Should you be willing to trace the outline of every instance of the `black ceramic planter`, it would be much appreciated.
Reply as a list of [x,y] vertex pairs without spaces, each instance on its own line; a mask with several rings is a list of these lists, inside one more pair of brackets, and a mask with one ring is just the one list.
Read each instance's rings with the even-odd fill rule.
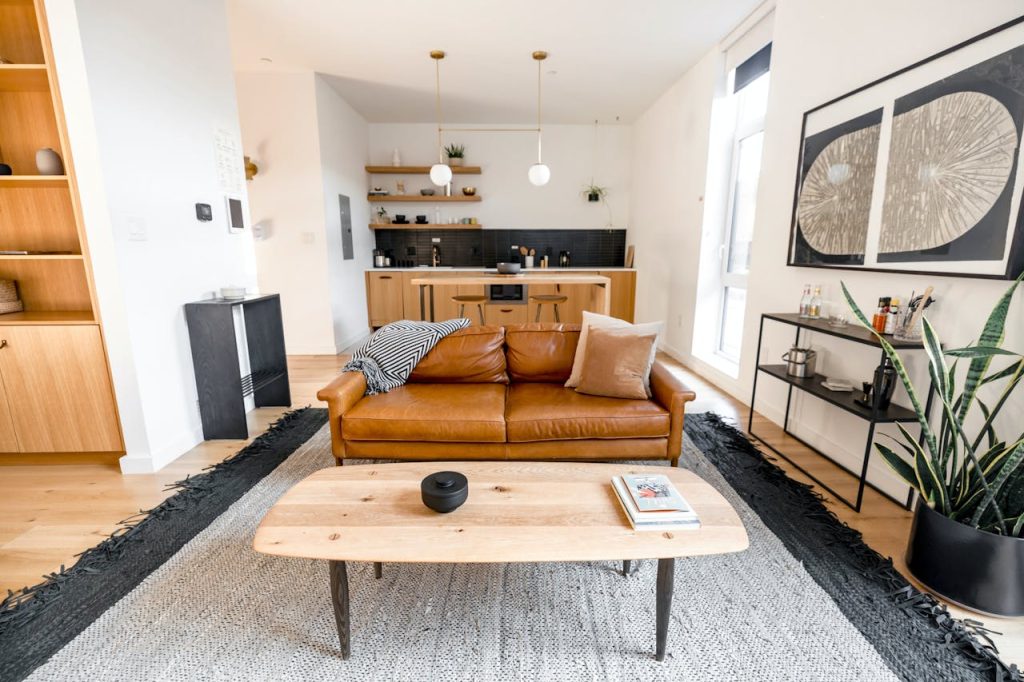
[[1018,617],[1024,615],[1024,539],[1004,536],[978,530],[948,518],[919,501],[916,510],[907,553],[907,564],[912,574],[931,591],[954,603],[985,614],[1007,617]]

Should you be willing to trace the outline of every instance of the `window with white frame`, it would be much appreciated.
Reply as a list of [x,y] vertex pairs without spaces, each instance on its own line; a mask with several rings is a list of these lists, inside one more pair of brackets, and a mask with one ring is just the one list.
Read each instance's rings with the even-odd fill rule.
[[723,224],[719,251],[720,283],[718,294],[720,299],[715,352],[730,361],[738,363],[742,338],[751,246],[755,218],[757,189],[761,168],[765,116],[770,79],[770,43],[728,73],[728,90],[734,102],[731,108],[735,113],[735,124],[732,136],[730,172],[727,207]]

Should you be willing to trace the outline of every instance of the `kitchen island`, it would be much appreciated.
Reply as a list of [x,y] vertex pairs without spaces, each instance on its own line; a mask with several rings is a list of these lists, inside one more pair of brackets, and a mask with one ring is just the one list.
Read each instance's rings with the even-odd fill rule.
[[[366,270],[368,323],[373,329],[400,319],[431,320],[429,294],[433,288],[434,320],[444,320],[459,316],[459,305],[451,299],[456,295],[475,295],[484,297],[486,324],[503,325],[531,322],[537,318],[538,304],[529,300],[530,295],[555,294],[567,296],[567,301],[559,305],[561,322],[581,323],[583,310],[604,313],[632,322],[634,317],[636,269],[610,266],[551,268],[533,268],[513,276],[499,276],[493,267],[442,267],[375,268]],[[552,305],[540,306],[541,321],[554,322]],[[475,305],[469,305],[465,313],[475,324],[479,323]],[[424,290],[424,304],[421,310],[419,293]],[[609,282],[591,279],[604,276]]]
[[[589,285],[597,289],[591,302],[591,306],[597,305],[599,313],[606,315],[610,314],[611,304],[611,279],[607,276],[574,272],[567,270],[561,271],[545,268],[537,271],[509,275],[494,273],[479,274],[459,273],[447,277],[441,276],[411,278],[410,284],[419,288],[420,317],[435,322],[435,286],[451,285],[458,286],[482,285],[486,288],[494,285],[503,286],[522,287],[523,292],[522,299],[527,300],[527,286],[554,286],[556,291],[560,291],[560,287],[571,285]],[[429,319],[427,315],[427,305],[425,293],[429,289]]]

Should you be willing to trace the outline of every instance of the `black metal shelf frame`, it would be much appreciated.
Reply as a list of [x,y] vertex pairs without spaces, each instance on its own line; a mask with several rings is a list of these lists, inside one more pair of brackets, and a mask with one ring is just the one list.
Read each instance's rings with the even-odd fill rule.
[[[843,328],[827,327],[823,321],[805,319],[793,314],[778,314],[766,313],[761,315],[756,356],[756,366],[753,383],[748,422],[748,433],[836,498],[858,513],[861,511],[865,487],[870,487],[878,493],[909,510],[914,500],[914,489],[909,487],[906,500],[899,500],[866,480],[874,438],[875,426],[880,423],[917,422],[916,414],[906,408],[893,404],[886,410],[864,407],[854,402],[848,394],[832,395],[820,386],[821,374],[808,378],[786,376],[784,366],[761,364],[761,353],[765,319],[796,327],[794,344],[799,346],[802,330],[816,331],[853,342],[880,348],[881,344],[868,332],[859,327]],[[859,474],[795,434],[788,428],[794,387],[867,421],[868,430],[864,454]],[[856,501],[851,501],[815,476],[789,456],[754,433],[752,429],[758,380],[758,375],[763,372],[787,384],[787,397],[783,425],[783,433],[856,478],[858,482]],[[930,417],[935,387],[929,384],[925,410],[926,417]],[[902,349],[922,349],[921,344],[904,343],[893,344]],[[885,360],[885,353],[882,349],[880,363]],[[922,432],[918,442],[923,444],[924,436]]]

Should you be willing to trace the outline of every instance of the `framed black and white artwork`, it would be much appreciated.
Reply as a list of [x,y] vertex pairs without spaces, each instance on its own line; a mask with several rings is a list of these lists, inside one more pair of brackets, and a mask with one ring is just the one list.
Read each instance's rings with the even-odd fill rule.
[[788,265],[936,274],[1007,279],[1016,277],[1024,268],[1024,213],[1021,209],[1024,172],[1019,166],[1024,120],[1024,20],[1024,16],[804,113],[788,259]]

